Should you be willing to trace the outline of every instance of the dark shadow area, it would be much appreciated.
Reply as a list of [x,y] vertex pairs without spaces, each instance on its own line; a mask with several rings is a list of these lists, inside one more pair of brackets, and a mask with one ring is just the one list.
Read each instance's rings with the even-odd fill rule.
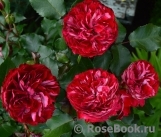
[[[122,24],[126,27],[127,31],[127,35],[124,41],[128,41],[128,38],[129,34],[140,26],[142,26],[149,23],[151,15],[152,12],[155,4],[155,0],[138,0],[138,2],[136,8],[135,15],[131,24]],[[133,51],[133,48],[130,46],[128,45],[130,44],[124,44],[128,49]]]

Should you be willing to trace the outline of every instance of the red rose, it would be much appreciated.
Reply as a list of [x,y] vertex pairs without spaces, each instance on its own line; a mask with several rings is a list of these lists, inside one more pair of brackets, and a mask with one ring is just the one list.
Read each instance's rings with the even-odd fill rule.
[[81,56],[88,57],[92,57],[97,55],[101,55],[109,48],[112,43],[116,40],[118,32],[118,26],[115,20],[115,16],[113,10],[107,7],[102,4],[97,0],[86,0],[82,2],[73,7],[65,17],[64,20],[64,25],[62,33],[65,40],[68,45],[72,50],[74,54],[80,54]]
[[45,122],[47,119],[51,118],[54,110],[54,105],[55,99],[58,94],[60,89],[57,81],[55,77],[51,75],[51,71],[45,66],[40,64],[30,65],[24,64],[19,66],[19,68],[14,69],[9,72],[6,77],[2,86],[2,92],[1,96],[3,105],[4,107],[9,113],[12,118],[21,123],[25,123],[33,125],[37,125],[37,124]]
[[153,66],[148,62],[143,60],[138,60],[140,61],[133,62],[124,72],[122,76],[123,83],[126,85],[129,92],[135,99],[144,99],[149,98],[156,95],[157,92],[159,87],[159,79],[157,74]]
[[112,74],[106,71],[99,69],[95,69],[93,70],[89,70],[75,76],[72,82],[68,85],[67,90],[67,96],[70,102],[73,107],[77,112],[78,116],[78,118],[83,119],[84,119],[88,122],[102,122],[106,120],[110,117],[116,115],[118,110],[120,110],[119,99],[120,99],[117,95],[116,97],[116,92],[119,86],[117,78]]
[[130,113],[131,106],[132,107],[144,106],[145,102],[145,100],[143,99],[136,99],[131,96],[128,91],[122,89],[118,91],[119,95],[121,98],[120,103],[121,101],[122,107],[119,117],[121,118],[125,116],[128,116]]

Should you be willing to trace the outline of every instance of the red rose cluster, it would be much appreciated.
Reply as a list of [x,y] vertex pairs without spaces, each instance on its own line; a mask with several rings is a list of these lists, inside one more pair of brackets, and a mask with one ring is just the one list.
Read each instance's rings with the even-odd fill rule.
[[[140,61],[133,62],[123,73],[121,77],[121,82],[119,82],[115,75],[105,70],[99,69],[91,69],[76,75],[69,85],[67,87],[67,97],[73,107],[77,112],[78,118],[83,119],[89,122],[102,122],[113,116],[118,115],[120,118],[129,114],[131,107],[143,106],[145,103],[145,99],[152,97],[156,95],[159,87],[159,79],[157,74],[152,65],[148,61],[138,60]],[[51,118],[53,113],[55,100],[59,93],[60,89],[59,85],[55,76],[52,75],[50,70],[45,66],[41,64],[36,64],[32,65],[22,64],[18,68],[11,70],[7,75],[1,87],[1,97],[4,108],[7,110],[12,118],[19,122],[34,125],[45,122],[47,119]],[[65,16],[64,20],[63,35],[65,40],[74,53],[86,57],[91,57],[103,54],[117,38],[118,28],[113,11],[99,2],[98,0],[85,0],[78,4]]]
[[[73,107],[77,112],[78,118],[83,119],[89,122],[102,122],[106,120],[112,116],[118,115],[120,117],[127,116],[130,112],[131,107],[143,106],[146,99],[156,95],[159,87],[159,80],[158,76],[153,67],[150,63],[146,61],[140,60],[141,61],[134,62],[123,72],[121,86],[114,74],[110,73],[105,70],[99,69],[94,69],[85,71],[80,74],[76,75],[72,81],[67,87],[67,97]],[[51,118],[54,110],[54,104],[56,97],[59,93],[60,88],[55,76],[52,75],[50,70],[43,65],[39,64],[30,65],[24,64],[18,68],[11,70],[7,75],[3,83],[1,90],[1,97],[4,108],[7,110],[12,118],[21,123],[25,123],[29,124],[34,125],[45,122],[47,119]]]
[[[104,70],[99,69],[89,70],[80,74],[76,75],[72,82],[68,85],[67,90],[67,96],[70,102],[73,107],[77,112],[79,118],[84,119],[89,122],[99,122],[107,120],[110,116],[119,115],[119,117],[127,116],[130,112],[131,107],[143,106],[145,102],[145,99],[155,96],[158,90],[159,86],[159,78],[152,65],[146,61],[139,60],[141,61],[134,62],[123,72],[122,77],[122,82],[120,86],[116,77],[112,74]],[[125,88],[119,88],[123,86]]]
[[117,23],[115,20],[115,16],[113,10],[107,7],[102,4],[97,0],[84,0],[84,1],[78,4],[72,8],[64,18],[64,24],[62,33],[65,40],[68,46],[70,47],[74,54],[78,54],[85,57],[93,57],[97,55],[102,55],[111,45],[116,39],[118,34],[118,28]]
[[37,124],[45,122],[47,119],[51,118],[54,110],[54,104],[56,96],[60,93],[59,92],[60,88],[56,79],[56,77],[52,76],[51,72],[48,68],[43,65],[39,64],[31,65],[24,64],[19,66],[19,68],[14,69],[9,72],[6,77],[3,83],[1,91],[1,97],[4,108],[7,110],[12,118],[21,123],[25,123],[33,125],[37,125]]

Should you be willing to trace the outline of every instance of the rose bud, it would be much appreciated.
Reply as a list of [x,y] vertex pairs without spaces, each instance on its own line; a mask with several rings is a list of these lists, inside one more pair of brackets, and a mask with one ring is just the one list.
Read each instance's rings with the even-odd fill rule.
[[139,61],[134,62],[123,72],[122,76],[122,80],[124,84],[125,84],[127,89],[132,96],[133,98],[138,99],[146,99],[155,96],[157,94],[159,86],[159,78],[157,73],[152,65],[148,62],[143,60],[139,60]]
[[55,76],[52,75],[50,70],[45,66],[41,64],[30,65],[26,64],[22,64],[17,68],[10,70],[5,79],[2,86],[1,93],[1,97],[4,108],[8,111],[11,117],[15,120],[21,123],[24,123],[32,125],[37,125],[37,124],[46,122],[47,119],[51,118],[54,110],[54,104],[55,100],[59,93],[60,88],[57,81]]
[[98,122],[102,122],[106,120],[112,116],[116,115],[118,111],[119,111],[121,107],[119,101],[120,101],[120,97],[115,94],[118,89],[119,84],[117,78],[112,74],[104,70],[99,69],[95,69],[93,70],[89,70],[79,74],[75,76],[71,83],[67,86],[67,96],[70,102],[73,107],[77,112],[78,118],[86,120],[88,122],[93,122],[91,123]]
[[78,54],[85,57],[93,57],[98,55],[102,55],[115,41],[117,37],[118,33],[118,26],[116,22],[115,17],[113,10],[99,2],[98,0],[86,0],[80,3],[79,3],[70,10],[68,14],[64,17],[63,22],[64,20],[64,24],[62,32],[64,38],[67,44],[71,49],[74,54]]
[[4,8],[4,2],[1,0],[0,1],[0,10],[3,10]]

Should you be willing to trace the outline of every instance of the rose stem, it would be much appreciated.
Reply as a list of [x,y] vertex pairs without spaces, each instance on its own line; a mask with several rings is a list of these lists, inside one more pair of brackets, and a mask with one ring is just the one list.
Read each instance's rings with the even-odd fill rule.
[[30,132],[28,126],[25,124],[23,124],[24,129],[26,134],[26,137],[30,137]]

